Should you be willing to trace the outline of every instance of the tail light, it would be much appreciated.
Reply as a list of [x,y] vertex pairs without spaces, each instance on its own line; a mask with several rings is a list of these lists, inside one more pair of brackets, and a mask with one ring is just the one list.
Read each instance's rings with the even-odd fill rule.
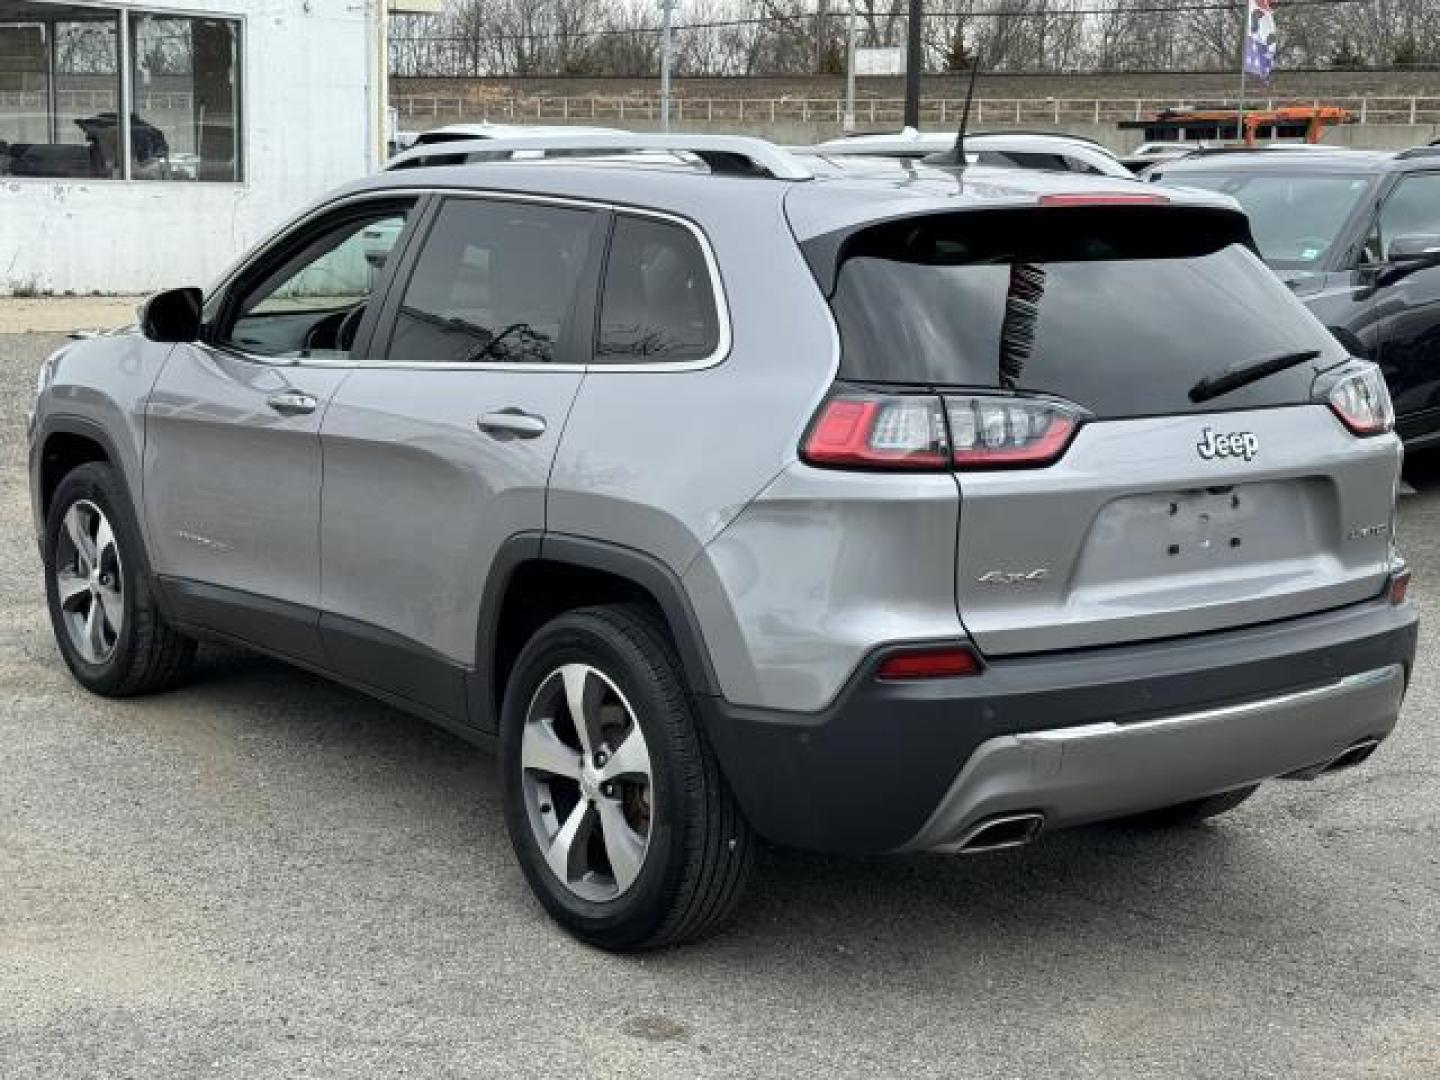
[[1051,464],[1063,454],[1085,416],[1077,407],[1053,400],[985,395],[949,396],[944,398],[952,442],[952,461],[956,468],[1034,467]]
[[1154,192],[1105,192],[1067,192],[1042,195],[1037,200],[1040,206],[1099,206],[1167,204],[1171,201],[1166,195]]
[[967,646],[930,646],[891,653],[882,660],[876,670],[875,678],[886,681],[901,681],[923,679],[961,677],[979,674],[982,665],[974,651]]
[[801,456],[808,464],[831,467],[939,471],[945,469],[1017,468],[1050,465],[1064,453],[1087,413],[1075,406],[1056,400],[988,394],[964,395],[891,394],[845,389],[824,402],[802,445]]
[[1379,368],[1375,364],[1366,363],[1357,370],[1339,380],[1330,390],[1328,400],[1331,409],[1346,427],[1357,436],[1371,436],[1391,430],[1394,424],[1394,410],[1386,384]]
[[891,395],[860,392],[843,392],[828,399],[822,406],[802,446],[802,458],[812,465],[913,470],[934,470],[947,467],[949,460],[945,420],[937,397],[926,395]]

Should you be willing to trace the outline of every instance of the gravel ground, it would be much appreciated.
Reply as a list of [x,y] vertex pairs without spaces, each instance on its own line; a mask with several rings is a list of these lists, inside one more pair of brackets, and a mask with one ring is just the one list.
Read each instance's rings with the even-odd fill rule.
[[[64,673],[44,615],[23,470],[23,416],[38,361],[56,337],[0,336],[0,980],[0,1077],[27,1077],[651,1076],[1176,1077],[1440,1077],[1440,737],[1436,734],[1437,669],[1422,660],[1400,731],[1367,767],[1310,784],[1275,784],[1217,824],[1166,835],[1109,827],[1058,834],[1022,851],[975,857],[853,860],[768,852],[734,929],[701,945],[643,958],[616,958],[576,945],[542,917],[507,850],[493,762],[460,741],[390,709],[269,661],[213,649],[187,689],[145,701],[111,702],[81,693]],[[1417,460],[1401,518],[1425,621],[1422,656],[1434,657],[1440,566],[1440,465]]]

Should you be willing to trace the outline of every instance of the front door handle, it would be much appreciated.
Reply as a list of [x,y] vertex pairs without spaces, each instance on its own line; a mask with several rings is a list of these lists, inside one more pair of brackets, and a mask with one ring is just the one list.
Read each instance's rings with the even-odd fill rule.
[[527,413],[517,408],[512,407],[483,414],[478,420],[479,429],[498,439],[515,438],[534,438],[543,434],[547,427],[545,419],[540,416]]
[[271,395],[267,399],[268,406],[275,411],[287,416],[308,414],[314,412],[318,405],[318,401],[314,396],[295,390],[289,390]]

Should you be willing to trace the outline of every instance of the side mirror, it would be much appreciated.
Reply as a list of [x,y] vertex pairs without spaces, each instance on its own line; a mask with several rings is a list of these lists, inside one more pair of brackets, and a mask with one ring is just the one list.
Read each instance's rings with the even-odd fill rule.
[[1408,234],[1397,237],[1391,241],[1386,252],[1386,260],[1391,263],[1409,263],[1440,259],[1440,235],[1432,234]]
[[142,333],[148,340],[164,343],[192,342],[198,339],[201,330],[202,290],[194,286],[168,290],[155,294],[144,302],[139,309],[139,322]]

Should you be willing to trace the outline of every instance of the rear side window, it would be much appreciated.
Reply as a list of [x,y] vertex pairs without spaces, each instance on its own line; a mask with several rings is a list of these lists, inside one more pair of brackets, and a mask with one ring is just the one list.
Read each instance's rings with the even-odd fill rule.
[[384,359],[404,363],[527,363],[583,362],[577,351],[575,312],[578,288],[596,240],[597,214],[587,210],[484,199],[454,199],[445,203],[434,221],[405,291]]
[[1239,362],[1307,350],[1320,350],[1319,367],[1345,359],[1345,351],[1234,233],[1219,218],[1200,231],[1181,214],[1169,218],[1134,208],[983,212],[916,219],[879,226],[854,239],[843,252],[832,303],[842,342],[841,377],[855,381],[963,387],[1050,394],[1066,398],[1101,416],[1136,416],[1307,402],[1315,369],[1303,364],[1210,402],[1194,405],[1187,394],[1199,379]]
[[718,347],[720,334],[714,287],[700,243],[688,229],[672,222],[620,214],[616,219],[606,267],[595,360],[599,363],[660,363],[702,359],[711,356]]

